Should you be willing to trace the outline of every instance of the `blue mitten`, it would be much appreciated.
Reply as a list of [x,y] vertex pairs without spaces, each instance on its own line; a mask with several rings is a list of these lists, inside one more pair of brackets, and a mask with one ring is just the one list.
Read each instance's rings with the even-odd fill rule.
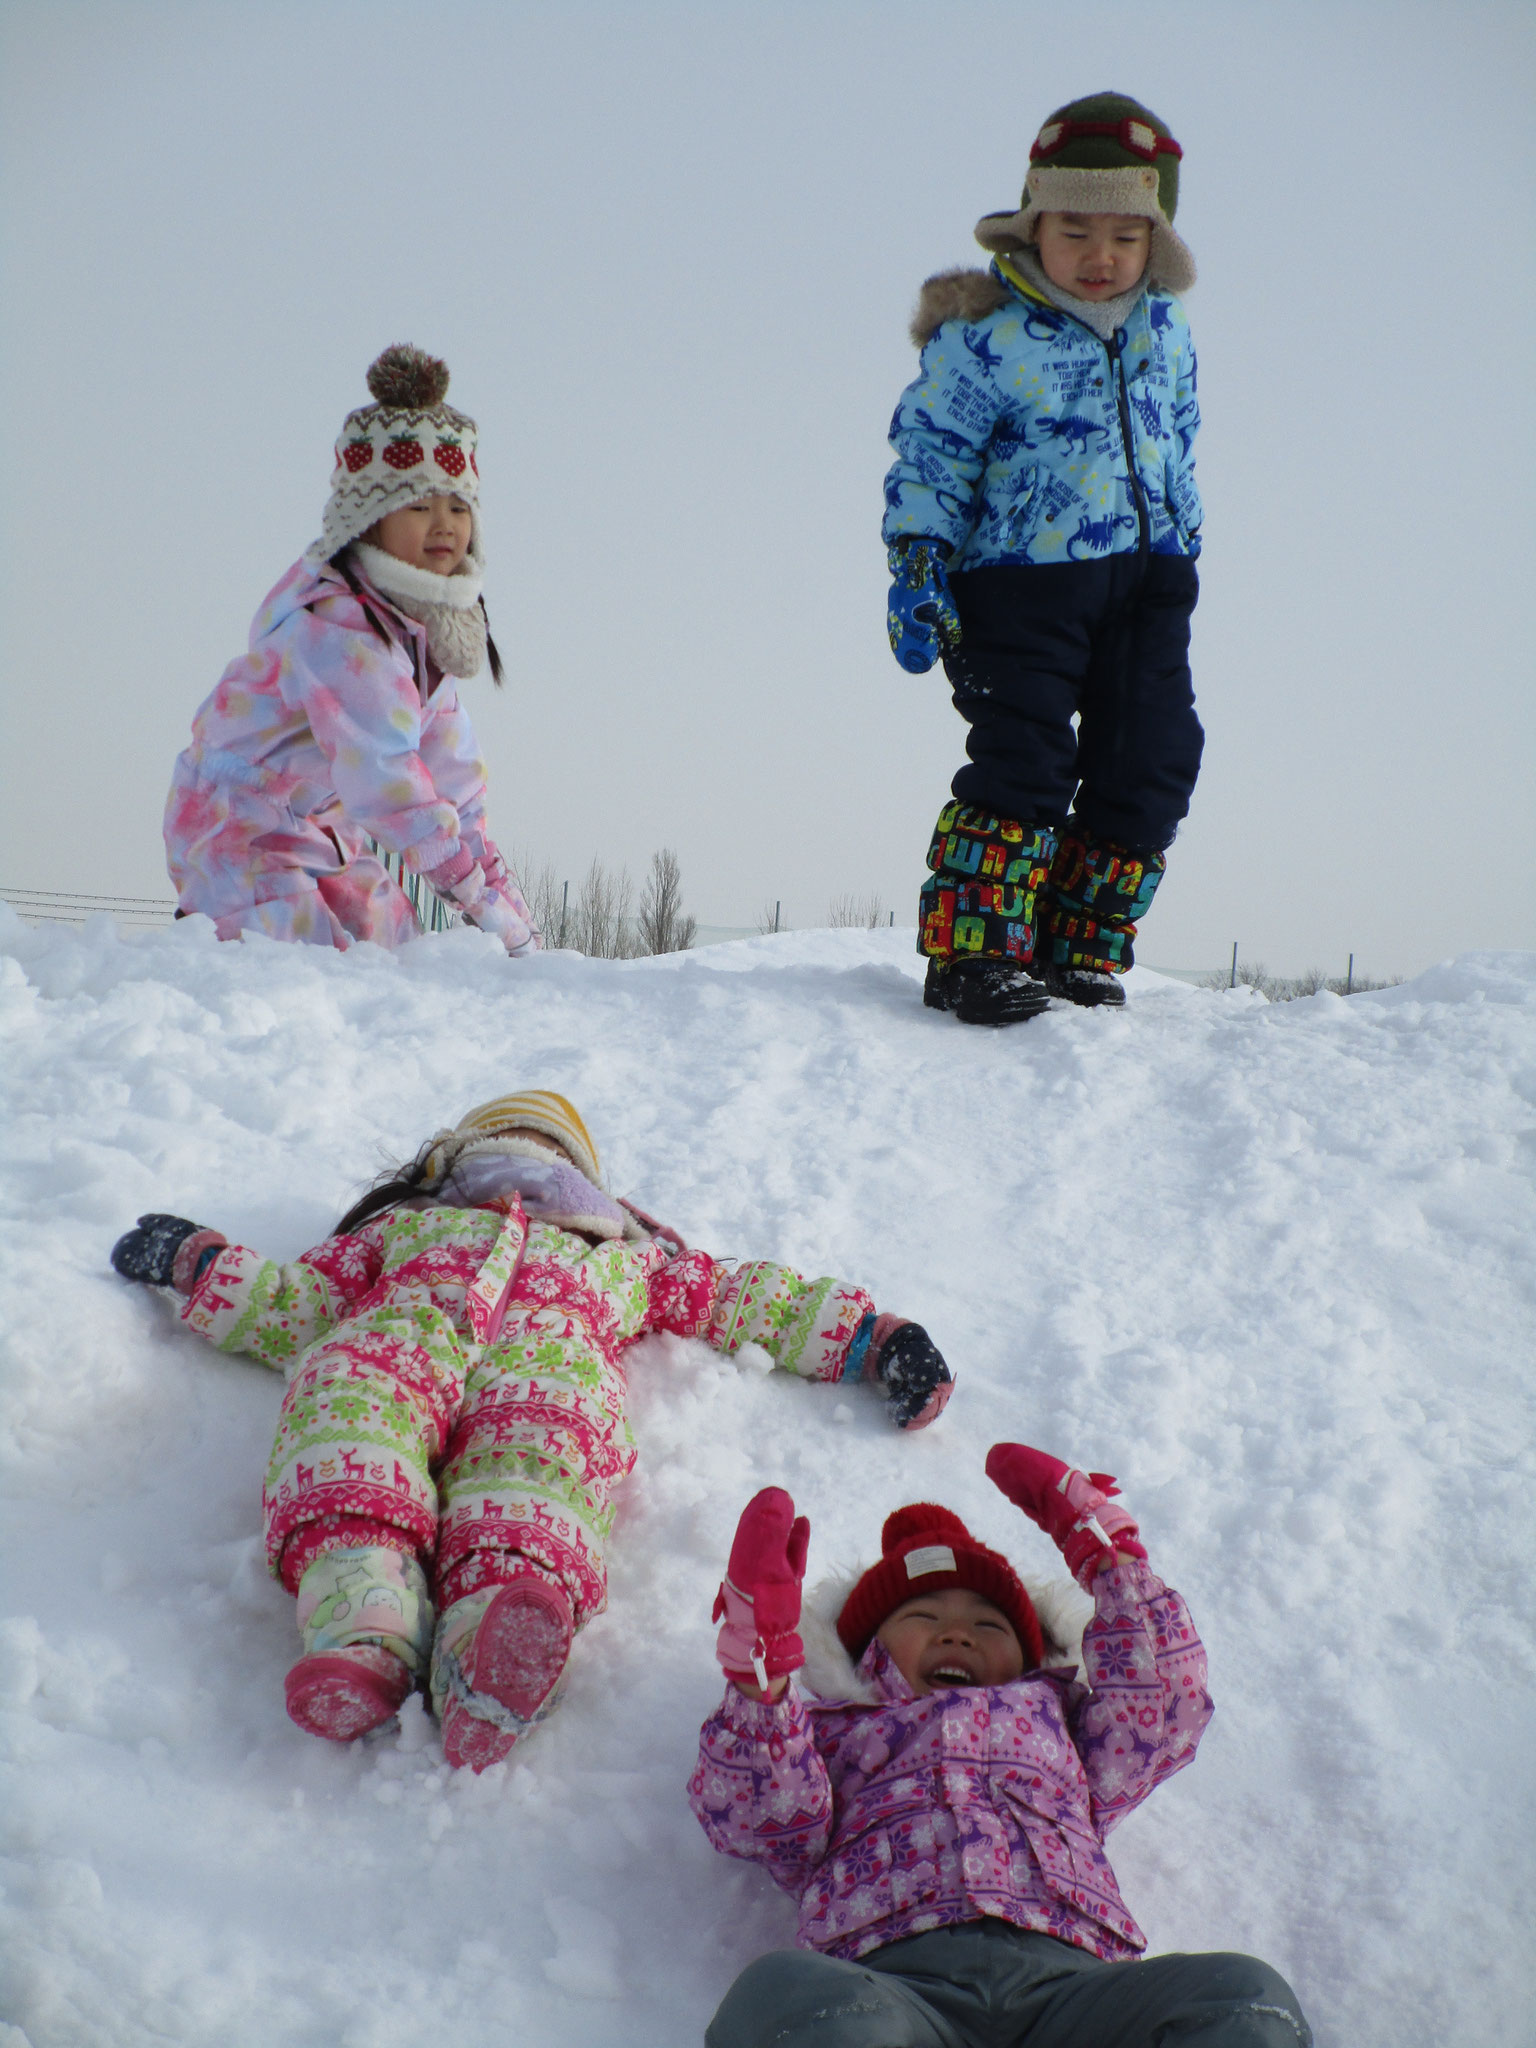
[[940,543],[920,537],[893,543],[887,553],[893,581],[888,601],[888,633],[893,654],[904,670],[914,674],[927,673],[944,653],[951,652],[960,645],[961,627],[947,579]]

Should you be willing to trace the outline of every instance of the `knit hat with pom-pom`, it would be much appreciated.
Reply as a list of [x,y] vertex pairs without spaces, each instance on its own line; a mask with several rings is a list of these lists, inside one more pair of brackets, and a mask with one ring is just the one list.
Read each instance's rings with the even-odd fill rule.
[[477,432],[474,420],[445,404],[450,372],[445,363],[410,345],[398,344],[385,349],[370,367],[366,382],[375,402],[349,413],[335,445],[335,464],[320,537],[308,551],[308,559],[318,566],[361,537],[381,517],[432,496],[451,493],[466,501],[474,514],[469,559],[478,569],[483,562],[478,501]]
[[1024,1652],[1027,1670],[1040,1666],[1045,1655],[1041,1627],[1030,1597],[1006,1558],[975,1540],[957,1515],[942,1506],[925,1503],[902,1507],[887,1517],[882,1532],[882,1560],[860,1577],[838,1616],[837,1633],[850,1655],[857,1660],[885,1620],[907,1600],[924,1593],[960,1587],[978,1594],[996,1606],[1011,1621]]

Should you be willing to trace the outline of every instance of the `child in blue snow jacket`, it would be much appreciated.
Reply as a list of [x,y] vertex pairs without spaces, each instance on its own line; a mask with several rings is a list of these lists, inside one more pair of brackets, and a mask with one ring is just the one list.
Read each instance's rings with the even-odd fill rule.
[[1037,135],[1019,211],[984,217],[975,238],[995,256],[990,270],[952,270],[925,283],[912,329],[923,367],[896,407],[883,529],[894,577],[888,626],[895,657],[913,674],[941,659],[968,730],[967,755],[932,836],[920,906],[920,948],[929,961],[924,1001],[971,1023],[1002,1025],[1039,1013],[1054,995],[1083,1005],[1120,1004],[1134,936],[1165,868],[1164,853],[1187,810],[1203,750],[1187,655],[1202,515],[1190,452],[1199,421],[1194,350],[1179,294],[1195,281],[1192,255],[1173,229],[1181,149],[1157,116],[1121,94],[1097,94],[1059,109]]

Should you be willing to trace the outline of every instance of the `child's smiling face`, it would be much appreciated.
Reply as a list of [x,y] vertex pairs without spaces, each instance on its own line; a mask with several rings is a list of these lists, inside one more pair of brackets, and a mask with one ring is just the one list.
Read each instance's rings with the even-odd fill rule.
[[950,1587],[908,1599],[888,1617],[876,1634],[918,1698],[951,1686],[995,1687],[1019,1678],[1024,1671],[1024,1652],[1011,1622],[995,1604],[965,1588]]
[[1151,223],[1146,217],[1119,214],[1044,212],[1036,219],[1035,230],[1040,263],[1049,281],[1073,296],[1090,302],[1113,298],[1134,287],[1145,270],[1150,249]]
[[437,494],[390,512],[377,521],[365,537],[373,545],[410,566],[446,576],[456,573],[469,550],[474,522],[470,505],[456,494]]

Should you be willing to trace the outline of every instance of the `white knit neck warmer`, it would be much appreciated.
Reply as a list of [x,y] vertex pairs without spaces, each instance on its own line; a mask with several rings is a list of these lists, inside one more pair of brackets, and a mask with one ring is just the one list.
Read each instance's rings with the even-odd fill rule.
[[1057,307],[1083,323],[1108,343],[1118,327],[1124,324],[1146,286],[1145,272],[1132,288],[1109,300],[1093,302],[1078,298],[1052,282],[1045,273],[1037,255],[1031,247],[1009,251],[999,267],[1016,269],[1032,287]]
[[406,563],[367,542],[359,540],[352,543],[351,553],[367,580],[403,612],[421,622],[426,630],[429,653],[444,673],[465,679],[478,673],[486,659],[487,632],[486,617],[480,602],[483,564],[469,555],[454,576],[442,576]]

